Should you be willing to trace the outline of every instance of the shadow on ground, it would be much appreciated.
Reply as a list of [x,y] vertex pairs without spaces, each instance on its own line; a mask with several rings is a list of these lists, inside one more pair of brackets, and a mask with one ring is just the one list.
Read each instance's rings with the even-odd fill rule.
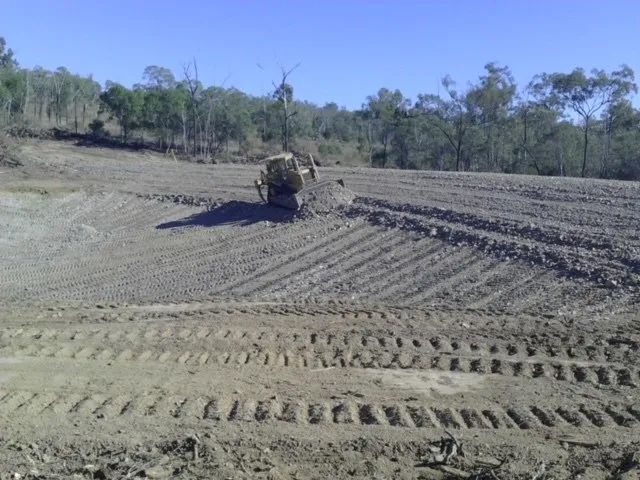
[[255,223],[267,221],[277,223],[282,223],[291,221],[294,218],[295,212],[261,203],[254,203],[239,201],[230,201],[211,210],[195,214],[185,218],[157,225],[155,229],[168,229],[197,226],[204,227],[213,227],[229,225],[247,226]]

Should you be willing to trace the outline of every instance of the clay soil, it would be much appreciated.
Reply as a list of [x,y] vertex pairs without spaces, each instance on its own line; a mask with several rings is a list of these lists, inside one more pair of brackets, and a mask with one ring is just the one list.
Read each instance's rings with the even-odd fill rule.
[[341,178],[357,198],[338,209],[308,208],[298,215],[259,203],[253,184],[259,166],[181,163],[152,153],[79,147],[70,143],[34,140],[19,147],[20,166],[0,168],[0,478],[258,478],[281,479],[325,478],[638,479],[640,433],[640,184],[624,182],[479,174],[328,168],[320,170],[325,179]]

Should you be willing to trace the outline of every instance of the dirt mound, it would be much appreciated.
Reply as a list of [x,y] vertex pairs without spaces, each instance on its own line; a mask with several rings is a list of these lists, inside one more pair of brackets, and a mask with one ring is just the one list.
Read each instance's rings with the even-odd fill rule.
[[350,204],[354,200],[356,196],[354,192],[338,183],[333,181],[322,182],[306,191],[301,192],[299,196],[302,201],[302,206],[300,212],[302,216],[317,215],[322,215],[332,213]]

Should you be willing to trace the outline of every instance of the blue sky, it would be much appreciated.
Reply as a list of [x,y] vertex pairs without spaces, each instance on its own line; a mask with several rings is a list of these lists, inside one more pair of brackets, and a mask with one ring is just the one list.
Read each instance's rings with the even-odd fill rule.
[[320,104],[331,101],[348,108],[359,108],[366,98],[381,87],[398,88],[414,101],[418,93],[437,93],[439,78],[448,73],[461,85],[477,80],[487,62],[494,61],[510,67],[520,86],[526,84],[536,72],[570,71],[575,67],[613,69],[626,62],[640,75],[640,1],[571,0],[503,1],[475,0],[456,1],[350,0],[249,1],[87,0],[0,0],[0,36],[4,36],[24,67],[39,65],[51,69],[62,65],[79,74],[92,74],[97,81],[114,80],[129,86],[139,81],[146,65],[166,66],[179,76],[185,63],[196,57],[204,85],[223,84],[257,95],[267,92],[278,75],[278,65],[290,66],[302,62],[291,78],[296,97]]

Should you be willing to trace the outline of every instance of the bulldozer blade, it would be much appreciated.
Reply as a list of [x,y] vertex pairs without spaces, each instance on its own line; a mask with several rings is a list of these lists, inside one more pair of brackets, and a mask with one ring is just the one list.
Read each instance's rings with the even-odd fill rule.
[[291,193],[292,194],[281,193],[283,194],[269,195],[269,203],[277,206],[292,210],[299,210],[302,204],[302,203],[298,195]]

